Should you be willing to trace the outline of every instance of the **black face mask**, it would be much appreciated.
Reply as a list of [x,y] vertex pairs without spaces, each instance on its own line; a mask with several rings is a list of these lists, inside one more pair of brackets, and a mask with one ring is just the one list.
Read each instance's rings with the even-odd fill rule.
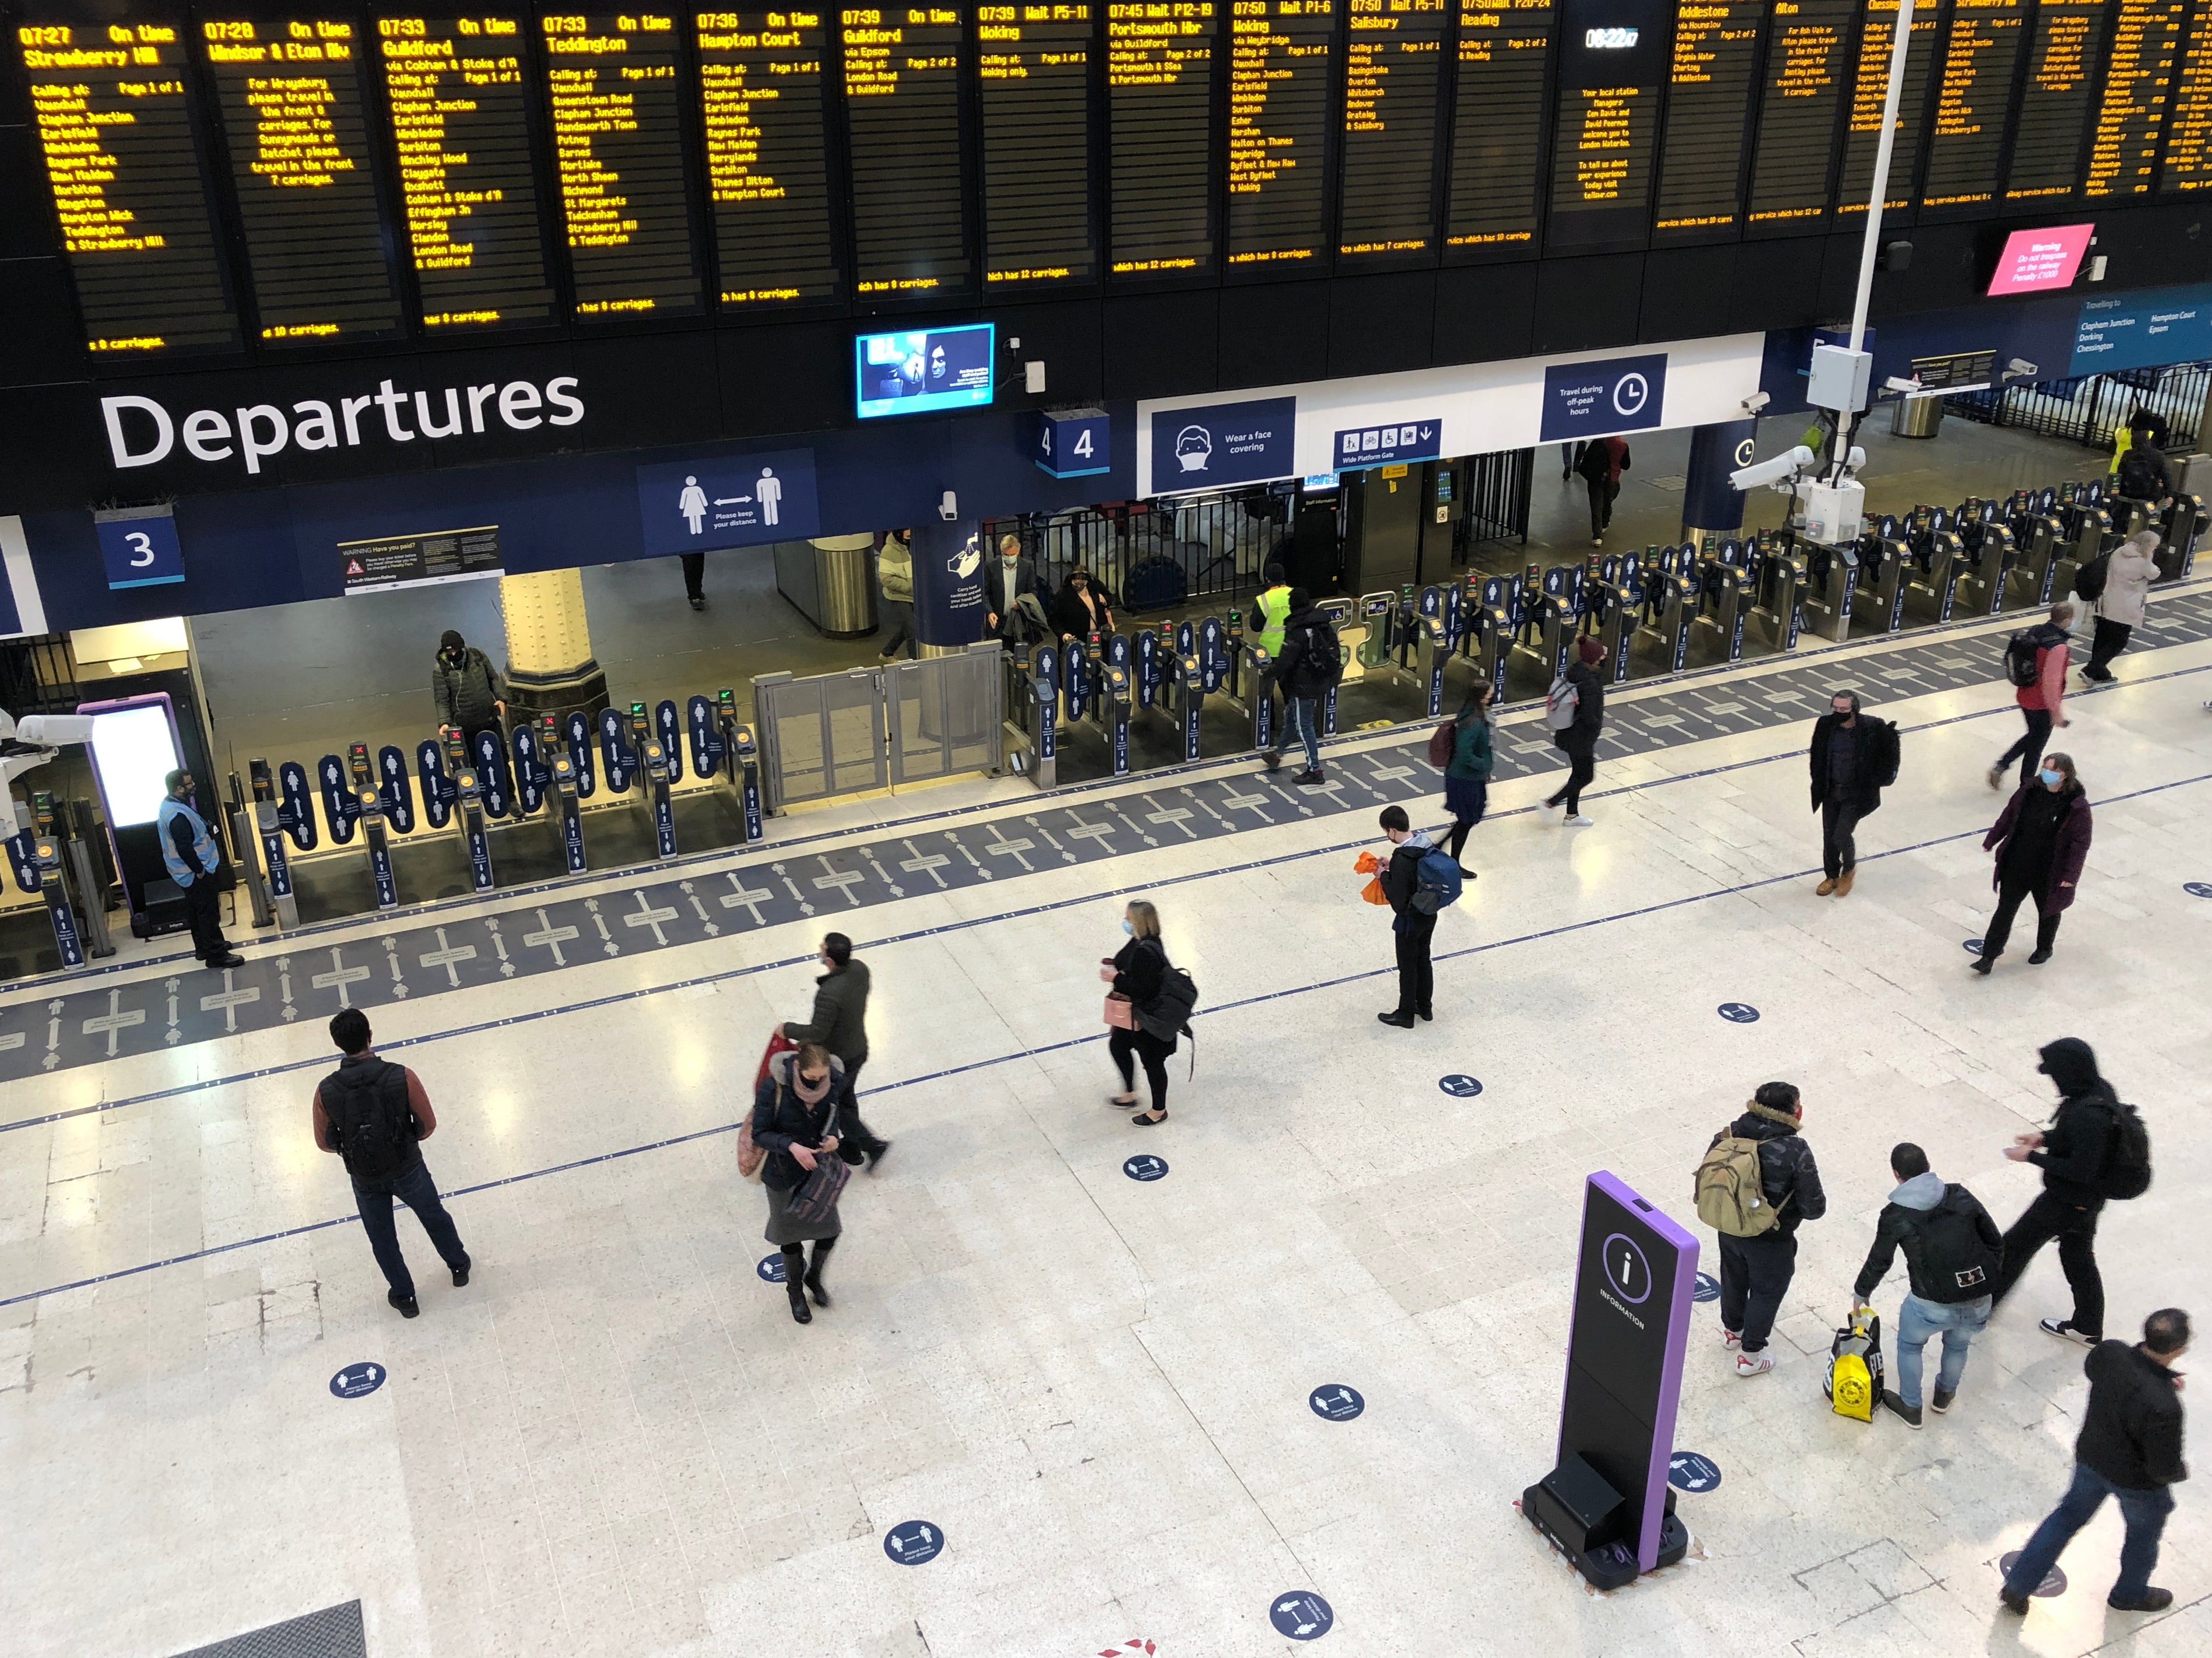
[[459,667],[465,659],[465,652],[457,650],[441,651],[439,659],[442,664],[449,667]]

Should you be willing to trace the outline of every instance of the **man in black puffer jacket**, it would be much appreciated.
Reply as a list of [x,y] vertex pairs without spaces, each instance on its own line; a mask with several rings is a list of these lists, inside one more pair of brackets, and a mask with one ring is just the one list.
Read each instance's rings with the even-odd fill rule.
[[1761,1191],[1777,1216],[1774,1229],[1753,1237],[1719,1236],[1723,1346],[1736,1350],[1735,1374],[1743,1379],[1761,1375],[1775,1367],[1766,1344],[1782,1301],[1794,1277],[1796,1250],[1795,1233],[1801,1222],[1823,1217],[1827,1203],[1811,1148],[1800,1133],[1802,1109],[1798,1088],[1784,1081],[1761,1084],[1747,1111],[1713,1138],[1711,1146],[1730,1136],[1758,1141]]
[[2039,1050],[2039,1071],[2052,1077],[2063,1096],[2050,1129],[2021,1135],[2003,1153],[2011,1161],[2033,1162],[2043,1168],[2044,1191],[2002,1237],[2002,1265],[1993,1294],[2000,1305],[2041,1247],[2056,1238],[2060,1262],[2074,1298],[2074,1314],[2069,1320],[2042,1319],[2039,1326],[2048,1333],[2094,1347],[2102,1338],[2106,1299],[2093,1245],[2099,1216],[2105,1202],[2099,1184],[2108,1158],[2118,1111],[2118,1098],[2109,1082],[2100,1077],[2092,1048],[2080,1039],[2063,1038]]
[[1938,1414],[1947,1411],[1960,1382],[1972,1338],[1985,1326],[1992,1309],[1991,1291],[2002,1252],[2002,1236],[1984,1206],[1965,1186],[1944,1182],[1933,1173],[1924,1149],[1907,1142],[1892,1149],[1891,1169],[1897,1184],[1878,1219],[1875,1241],[1855,1285],[1855,1300],[1864,1307],[1900,1249],[1905,1257],[1909,1286],[1895,1326],[1898,1389],[1883,1391],[1881,1402],[1912,1428],[1921,1427],[1923,1350],[1930,1337],[1941,1333],[1943,1350],[1931,1404]]

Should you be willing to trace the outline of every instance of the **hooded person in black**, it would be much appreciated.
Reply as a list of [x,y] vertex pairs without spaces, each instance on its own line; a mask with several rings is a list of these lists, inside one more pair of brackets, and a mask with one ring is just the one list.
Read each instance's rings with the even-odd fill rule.
[[2099,1072],[2092,1048],[2081,1039],[2064,1037],[2040,1049],[2039,1070],[2052,1078],[2062,1097],[2050,1128],[2018,1136],[2004,1154],[2010,1161],[2033,1162],[2043,1169],[2044,1191],[2003,1235],[2002,1266],[1992,1294],[2000,1305],[2041,1247],[2056,1238],[2062,1267],[2074,1296],[2074,1314],[2069,1320],[2043,1319],[2039,1325],[2046,1332],[2094,1346],[2102,1338],[2106,1297],[2093,1248],[2098,1216],[2105,1202],[2099,1184],[2109,1155],[2118,1112],[2117,1094]]

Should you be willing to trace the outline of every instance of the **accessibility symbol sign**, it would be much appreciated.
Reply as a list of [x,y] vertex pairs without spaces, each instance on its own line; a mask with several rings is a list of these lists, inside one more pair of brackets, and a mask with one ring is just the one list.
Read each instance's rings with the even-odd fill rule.
[[1269,1608],[1270,1621],[1279,1633],[1295,1640],[1312,1640],[1328,1632],[1334,1624],[1334,1612],[1324,1599],[1310,1592],[1298,1592],[1279,1596]]
[[374,1362],[362,1362],[346,1366],[333,1375],[329,1384],[331,1393],[339,1399],[353,1399],[365,1396],[374,1392],[381,1386],[388,1373],[386,1368]]
[[1316,1389],[1310,1396],[1310,1406],[1316,1415],[1333,1421],[1349,1421],[1359,1416],[1364,1409],[1364,1397],[1356,1390],[1340,1384],[1328,1384]]
[[1669,1458],[1668,1483],[1677,1489],[1688,1492],[1699,1493],[1717,1489],[1722,1482],[1722,1472],[1711,1460],[1698,1453],[1677,1451]]
[[1169,1173],[1169,1166],[1165,1160],[1146,1153],[1126,1159],[1122,1167],[1126,1175],[1133,1180],[1146,1182],[1160,1179]]
[[911,1521],[896,1525],[886,1533],[884,1546],[886,1556],[896,1563],[907,1565],[919,1565],[934,1559],[943,1551],[944,1540],[942,1532],[928,1522]]
[[1439,1088],[1453,1097],[1469,1098],[1480,1094],[1484,1086],[1477,1078],[1462,1074],[1450,1074],[1439,1078]]
[[1729,1001],[1719,1005],[1717,1010],[1721,1017],[1732,1022],[1745,1024],[1757,1021],[1761,1017],[1758,1009],[1747,1004]]

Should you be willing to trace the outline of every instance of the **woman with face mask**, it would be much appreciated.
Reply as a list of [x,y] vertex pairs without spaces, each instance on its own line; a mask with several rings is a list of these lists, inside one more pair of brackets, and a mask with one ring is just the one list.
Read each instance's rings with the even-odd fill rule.
[[2028,960],[2037,966],[2049,960],[2063,912],[2073,901],[2092,838],[2092,812],[2069,755],[2052,752],[2043,755],[2039,771],[2012,797],[1985,838],[1984,850],[1996,853],[1992,882],[1999,899],[1972,971],[1986,976],[2006,946],[2015,913],[2025,898],[2033,896],[2039,917],[2036,948]]
[[1099,978],[1111,985],[1111,1001],[1126,1003],[1127,1024],[1114,1022],[1109,1051],[1122,1080],[1122,1093],[1109,1097],[1109,1104],[1126,1111],[1137,1106],[1133,1056],[1141,1061],[1151,1090],[1152,1109],[1131,1119],[1136,1125],[1151,1126],[1165,1119],[1168,1082],[1165,1059],[1177,1050],[1177,1038],[1172,1033],[1164,1039],[1146,1029],[1138,1014],[1158,999],[1169,961],[1160,935],[1160,924],[1155,906],[1146,900],[1132,900],[1126,907],[1121,928],[1128,939],[1115,956],[1102,960]]
[[[752,1142],[767,1154],[759,1175],[769,1202],[765,1240],[781,1248],[785,1258],[785,1284],[793,1319],[802,1325],[812,1321],[807,1297],[825,1309],[831,1304],[821,1276],[842,1228],[834,1202],[826,1215],[805,1220],[788,1213],[790,1203],[823,1160],[835,1161],[840,1143],[836,1130],[845,1067],[818,1044],[809,1042],[771,1058],[757,1088],[750,1125]],[[805,1247],[809,1240],[814,1244],[811,1265]]]

